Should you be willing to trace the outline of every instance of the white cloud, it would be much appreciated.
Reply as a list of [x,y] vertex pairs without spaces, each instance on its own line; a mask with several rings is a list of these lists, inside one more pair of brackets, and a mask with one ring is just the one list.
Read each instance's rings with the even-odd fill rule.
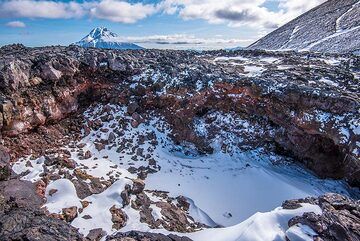
[[115,22],[130,23],[134,23],[149,16],[153,14],[157,11],[155,6],[151,4],[145,4],[139,3],[131,4],[127,2],[123,1],[115,0],[103,0],[90,9],[90,15],[96,18],[109,20]]
[[65,3],[64,2],[46,1],[24,0],[13,0],[0,3],[0,17],[6,18],[7,17],[13,18],[17,17],[34,18],[47,18],[51,19],[66,18],[74,18],[81,17],[85,14],[84,7],[85,5],[73,1]]
[[131,4],[123,0],[107,0],[95,1],[75,2],[77,1],[62,2],[47,0],[43,1],[31,0],[12,0],[8,1],[0,2],[0,18],[36,18],[59,19],[80,18],[85,16],[89,16],[94,18],[103,19],[115,22],[128,23],[134,23],[155,13],[158,9],[152,4],[147,4],[137,3]]
[[26,27],[25,23],[20,21],[12,21],[5,24],[5,25],[9,27],[18,28],[22,28]]
[[[165,0],[160,4],[162,7],[164,12],[168,14],[173,14],[177,13],[181,17],[186,20],[191,19],[202,19],[214,24],[221,23],[234,27],[247,26],[257,29],[261,31],[273,29],[284,24],[292,19],[323,2],[327,0],[255,0],[228,0],[224,1],[214,0]],[[278,11],[270,10],[263,5],[268,2],[278,2],[279,7]]]
[[301,14],[325,2],[327,0],[313,0],[309,1],[293,0],[280,0],[280,5],[279,3],[280,8],[286,9],[287,12],[290,12],[296,14]]
[[310,0],[312,1],[306,0],[279,0],[279,8],[283,10],[284,12],[284,21],[288,22],[289,21],[300,15],[313,8],[323,3],[328,0]]
[[174,34],[170,35],[155,35],[139,37],[126,37],[121,39],[128,42],[143,43],[150,43],[165,44],[163,45],[170,44],[185,44],[183,45],[190,44],[192,45],[197,44],[238,44],[248,42],[254,40],[252,39],[236,39],[214,38],[199,38],[194,35],[184,34]]
[[[233,27],[248,26],[259,31],[274,29],[313,7],[325,1],[326,0],[218,0],[161,0],[157,4],[133,3],[128,0],[90,0],[80,1],[72,0],[68,2],[63,2],[52,0],[0,0],[0,18],[44,18],[57,19],[80,18],[85,16],[93,18],[103,19],[115,22],[126,23],[134,23],[156,13],[162,12],[168,14],[178,14],[181,18],[186,20],[195,19],[202,19],[210,23],[217,24],[222,23]],[[276,11],[270,10],[263,5],[268,1],[278,2],[280,8]]]
[[231,26],[237,26],[248,25],[254,27],[262,27],[267,28],[270,26],[274,27],[278,22],[277,13],[270,11],[264,7],[262,7],[266,0],[228,0],[224,1],[212,0],[205,0],[201,1],[197,0],[165,0],[162,4],[166,13],[172,13],[176,12],[184,19],[203,19],[211,23],[225,23]]
[[170,49],[214,49],[227,48],[241,46],[246,46],[256,40],[254,39],[234,39],[236,38],[227,39],[220,36],[216,36],[213,38],[201,38],[194,35],[188,34],[172,34],[170,35],[155,35],[136,37],[120,37],[116,38],[117,41],[124,42],[130,42],[135,43],[147,48]]

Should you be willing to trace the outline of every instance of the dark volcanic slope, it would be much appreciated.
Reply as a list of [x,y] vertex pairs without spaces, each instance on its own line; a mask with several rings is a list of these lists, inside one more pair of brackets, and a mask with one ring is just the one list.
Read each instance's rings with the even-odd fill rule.
[[269,34],[250,46],[249,49],[258,49],[279,50],[283,49],[302,50],[307,50],[323,52],[332,52],[343,53],[356,51],[360,49],[360,7],[359,0],[330,0],[311,10]]

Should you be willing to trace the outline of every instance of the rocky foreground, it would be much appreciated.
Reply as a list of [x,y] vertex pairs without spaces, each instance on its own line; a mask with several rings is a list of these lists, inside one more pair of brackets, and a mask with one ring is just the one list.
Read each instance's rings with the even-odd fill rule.
[[[171,153],[179,153],[187,157],[205,157],[220,153],[231,157],[247,151],[261,150],[261,156],[276,157],[270,164],[281,168],[298,163],[314,172],[318,177],[345,180],[347,184],[345,196],[330,193],[322,197],[283,202],[283,210],[299,208],[299,202],[321,207],[321,212],[304,213],[290,219],[283,233],[290,240],[303,229],[301,224],[311,228],[318,240],[359,240],[360,207],[358,201],[360,182],[360,110],[359,96],[360,58],[352,55],[331,55],[287,52],[275,53],[262,51],[206,52],[145,50],[129,51],[86,49],[74,46],[62,47],[27,48],[18,44],[0,48],[1,126],[0,179],[1,192],[0,205],[0,236],[7,240],[84,240],[99,240],[106,236],[106,240],[187,240],[197,236],[179,237],[184,234],[219,226],[217,222],[197,218],[190,212],[194,206],[189,199],[159,190],[147,189],[148,179],[167,168],[161,161]],[[99,223],[95,212],[97,204],[116,194],[122,197],[107,206],[110,226],[91,229],[89,222]],[[140,226],[130,226],[135,218],[154,231],[162,229],[176,234],[158,234],[135,232]],[[201,167],[179,162],[178,168],[190,173]],[[255,164],[248,159],[239,169],[234,168],[233,172],[240,172],[244,169],[251,170]],[[159,147],[170,151],[166,155],[159,153]],[[61,200],[71,200],[66,204]],[[229,218],[235,214],[227,213]]]

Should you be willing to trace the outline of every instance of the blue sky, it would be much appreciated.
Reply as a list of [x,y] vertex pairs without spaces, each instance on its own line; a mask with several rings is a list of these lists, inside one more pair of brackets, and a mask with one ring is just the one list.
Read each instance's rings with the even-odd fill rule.
[[[144,0],[140,1],[132,0],[91,0],[87,1],[65,0],[61,1],[49,0],[0,0],[0,45],[15,43],[22,43],[28,46],[67,45],[79,40],[91,31],[94,27],[105,26],[122,37],[125,41],[136,42],[145,47],[166,48],[216,48],[246,46],[283,24],[325,0],[316,0],[310,1],[306,0]],[[168,41],[168,45],[159,46],[155,43],[157,39]],[[180,46],[171,43],[181,41],[187,44]]]

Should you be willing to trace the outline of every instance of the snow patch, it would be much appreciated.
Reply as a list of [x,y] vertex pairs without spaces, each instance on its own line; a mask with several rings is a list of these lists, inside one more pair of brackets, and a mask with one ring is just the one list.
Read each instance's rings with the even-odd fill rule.
[[193,217],[196,222],[199,222],[205,224],[210,227],[216,227],[217,225],[218,224],[214,222],[203,210],[198,207],[192,199],[188,198],[187,199],[187,200],[189,203],[190,204],[189,211],[190,216]]
[[318,235],[315,231],[308,226],[306,225],[301,224],[297,224],[289,228],[286,232],[286,237],[291,241],[312,241],[314,240],[314,236]]
[[251,65],[245,65],[244,71],[245,71],[247,76],[253,77],[261,75],[262,73],[265,69],[263,67]]
[[331,80],[330,80],[326,78],[323,77],[317,81],[327,84],[328,85],[329,85],[338,87],[339,85]]
[[202,240],[211,241],[262,241],[285,240],[286,231],[288,228],[288,221],[295,216],[301,216],[305,212],[313,212],[320,215],[322,212],[319,206],[304,203],[301,208],[293,210],[289,210],[281,208],[277,208],[272,211],[264,213],[257,213],[252,216],[240,224],[226,228],[208,229],[186,235],[195,241],[204,241]]
[[243,61],[247,61],[250,59],[240,56],[236,56],[238,57],[218,57],[214,59],[215,62],[220,61],[227,61],[232,60]]
[[[76,190],[73,183],[70,180],[66,179],[58,179],[47,186],[45,194],[46,196],[47,201],[44,207],[46,207],[50,213],[61,213],[63,208],[68,208],[74,206],[78,207],[78,208],[82,207],[80,200],[77,195]],[[54,193],[49,193],[54,190],[56,192]]]
[[[125,184],[130,184],[131,181],[123,178],[119,180],[114,183],[106,190],[99,194],[94,194],[84,199],[90,203],[76,219],[74,219],[71,225],[80,229],[78,230],[86,236],[90,230],[96,228],[101,228],[109,234],[117,231],[112,228],[113,224],[111,220],[112,216],[110,212],[110,208],[114,205],[119,208],[123,207],[122,206],[122,199],[120,195],[123,190],[124,190]],[[81,217],[89,214],[93,218],[89,219],[85,219]]]
[[27,173],[27,175],[23,176],[20,180],[25,180],[33,182],[35,182],[41,179],[40,174],[44,172],[44,168],[43,167],[45,159],[46,158],[42,157],[35,159],[31,160],[30,157],[24,159],[20,159],[18,162],[14,163],[12,167],[13,171],[17,174]]

